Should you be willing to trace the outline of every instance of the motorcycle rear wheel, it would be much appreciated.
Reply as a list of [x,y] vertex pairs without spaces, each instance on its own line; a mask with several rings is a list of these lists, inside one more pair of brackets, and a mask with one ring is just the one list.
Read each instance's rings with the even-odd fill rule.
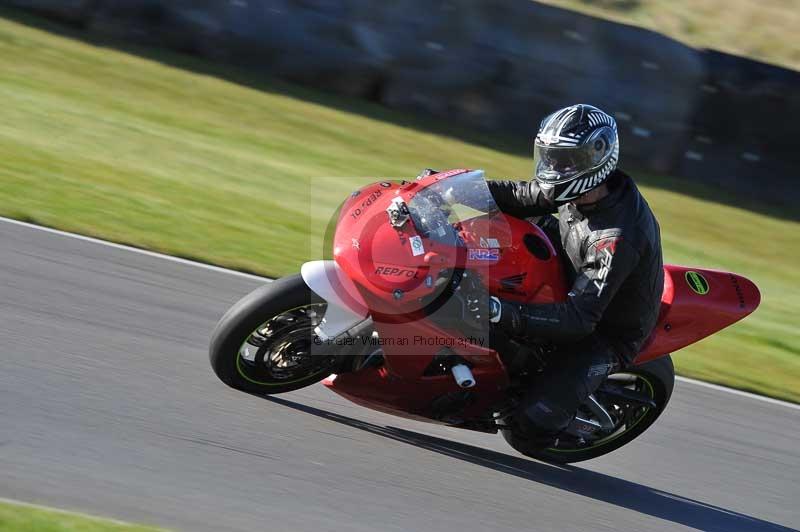
[[[544,448],[533,446],[519,432],[512,422],[509,427],[501,430],[504,439],[517,451],[527,456],[547,462],[563,464],[589,460],[609,453],[625,445],[643,433],[652,425],[665,409],[673,391],[675,374],[671,356],[664,356],[641,365],[623,369],[622,373],[633,377],[631,386],[647,396],[656,404],[655,408],[648,406],[626,405],[631,411],[613,432],[581,445],[575,445],[573,441],[567,441],[570,437],[563,438],[552,447]],[[611,374],[608,379],[614,379],[616,374]]]
[[322,353],[313,329],[324,315],[327,304],[311,290],[298,274],[279,279],[254,290],[231,307],[221,319],[213,332],[209,351],[210,363],[216,375],[226,384],[238,390],[259,394],[279,394],[299,389],[320,381],[330,375],[340,363],[340,356]]

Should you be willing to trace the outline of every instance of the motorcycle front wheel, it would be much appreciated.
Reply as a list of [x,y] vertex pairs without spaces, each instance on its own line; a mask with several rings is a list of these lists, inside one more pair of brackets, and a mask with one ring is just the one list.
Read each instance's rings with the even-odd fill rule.
[[321,381],[336,370],[341,357],[321,349],[314,330],[324,316],[327,304],[309,288],[298,274],[280,279],[258,288],[244,297],[226,312],[217,325],[212,335],[209,353],[211,365],[216,375],[226,384],[241,391],[259,394],[276,394],[296,390]]
[[[671,356],[665,356],[637,366],[627,368],[609,376],[604,384],[594,395],[614,420],[613,428],[598,432],[594,438],[589,439],[563,435],[550,447],[545,448],[537,447],[526,440],[512,422],[508,428],[501,429],[501,433],[508,443],[520,453],[546,462],[557,463],[572,463],[592,459],[609,453],[623,446],[646,431],[656,420],[665,409],[673,391],[675,374]],[[585,418],[592,418],[589,408],[581,407],[580,415]],[[648,404],[643,404],[642,399],[647,400]]]

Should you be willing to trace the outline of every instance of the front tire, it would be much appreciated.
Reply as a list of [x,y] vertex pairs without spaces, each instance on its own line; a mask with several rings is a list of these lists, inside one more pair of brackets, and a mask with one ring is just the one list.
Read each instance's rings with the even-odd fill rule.
[[227,311],[216,326],[211,338],[209,354],[211,365],[216,375],[226,384],[238,390],[259,394],[277,394],[299,389],[321,381],[333,372],[341,360],[333,354],[312,353],[316,338],[313,329],[322,320],[327,304],[309,288],[298,274],[280,279],[258,288],[243,298]]
[[629,375],[635,378],[631,387],[635,386],[638,392],[644,393],[655,403],[656,407],[627,405],[631,412],[625,420],[620,422],[619,428],[613,432],[581,445],[577,445],[567,437],[561,439],[559,444],[548,448],[534,447],[521,435],[512,422],[507,429],[501,429],[502,435],[513,448],[524,455],[547,462],[564,464],[578,462],[595,458],[609,453],[625,445],[643,433],[652,425],[665,409],[673,391],[675,374],[671,356],[665,356],[641,365],[625,369],[619,374],[613,374],[608,377],[613,380],[616,375]]

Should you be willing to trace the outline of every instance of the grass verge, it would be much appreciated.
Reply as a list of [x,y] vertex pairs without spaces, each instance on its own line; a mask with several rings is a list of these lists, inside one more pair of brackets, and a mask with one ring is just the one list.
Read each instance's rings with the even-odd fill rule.
[[[186,69],[209,70],[205,63],[166,52],[147,50],[148,59],[0,19],[0,182],[0,215],[16,218],[234,268],[275,276],[297,271],[302,262],[322,255],[318,240],[336,206],[353,188],[381,177],[410,177],[424,166],[484,168],[494,176],[525,176],[530,174],[531,160],[500,150],[507,141],[486,139],[482,146],[450,138],[444,125],[391,112],[364,102],[339,98],[277,82],[252,80],[249,87],[219,78],[242,79],[247,73],[215,66],[218,77],[193,73]],[[678,353],[674,359],[681,374],[800,402],[800,331],[794,322],[800,313],[800,274],[796,268],[799,224],[665,190],[673,182],[660,176],[644,176],[643,191],[661,222],[667,262],[731,270],[753,279],[763,291],[763,306],[746,321]]]
[[25,505],[0,502],[0,530],[7,532],[153,532],[159,532],[159,529],[107,520],[63,511],[47,509]]
[[800,11],[796,0],[763,0],[756,2],[749,0],[672,0],[668,2],[661,0],[536,0],[542,3],[573,10],[606,19],[638,26],[661,33],[694,47],[715,49],[796,70],[800,69],[800,39],[776,39],[774,35],[790,35],[800,24]]

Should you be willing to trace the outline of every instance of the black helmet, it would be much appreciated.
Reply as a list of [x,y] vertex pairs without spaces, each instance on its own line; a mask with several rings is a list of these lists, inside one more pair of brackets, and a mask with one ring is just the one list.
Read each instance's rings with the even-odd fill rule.
[[612,117],[594,106],[579,104],[556,111],[543,120],[535,140],[535,178],[545,195],[555,203],[565,203],[601,185],[616,167],[619,153],[619,144],[616,122]]

